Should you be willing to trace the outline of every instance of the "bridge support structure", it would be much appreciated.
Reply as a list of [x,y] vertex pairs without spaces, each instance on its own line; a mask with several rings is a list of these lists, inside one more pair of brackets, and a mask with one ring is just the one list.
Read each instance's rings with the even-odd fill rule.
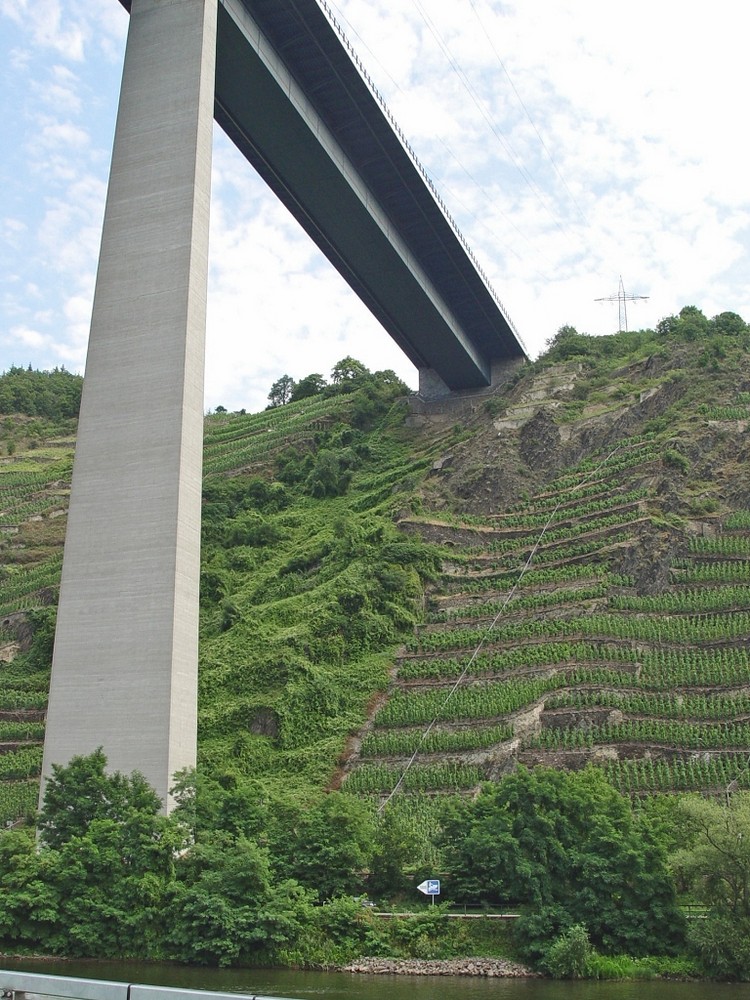
[[111,770],[142,771],[167,806],[173,772],[196,763],[198,606],[205,324],[216,36],[217,0],[133,0],[107,197],[74,468],[55,641],[43,765],[43,788],[53,765],[104,747]]
[[119,0],[131,15],[95,294],[68,521],[45,742],[42,792],[54,766],[103,746],[112,770],[143,772],[169,809],[169,788],[174,772],[195,763],[203,381],[212,126],[213,117],[420,371],[420,385],[429,398],[495,385],[497,365],[523,360],[524,349],[510,321],[371,84],[317,0]]

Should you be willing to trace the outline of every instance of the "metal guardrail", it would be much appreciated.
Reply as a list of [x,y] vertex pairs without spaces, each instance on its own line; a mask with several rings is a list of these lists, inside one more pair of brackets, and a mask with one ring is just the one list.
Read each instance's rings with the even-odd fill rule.
[[[449,912],[441,914],[444,919],[470,920],[476,919],[483,920],[515,920],[520,918],[521,914],[517,912],[499,913],[456,913]],[[373,915],[376,917],[397,919],[402,918],[415,918],[424,915],[426,911],[428,914],[430,909],[418,911],[396,912],[374,911]]]
[[0,971],[0,995],[11,1000],[18,1000],[26,994],[38,996],[64,998],[68,1000],[292,1000],[292,998],[273,997],[265,994],[238,994],[148,985],[37,974],[18,971]]
[[431,192],[434,199],[463,248],[516,338],[524,353],[528,356],[528,351],[518,331],[472,249],[440,195],[436,185],[415,152],[379,90],[367,71],[363,62],[334,13],[327,0],[318,0],[318,3],[346,49],[352,61],[388,120],[397,137]]

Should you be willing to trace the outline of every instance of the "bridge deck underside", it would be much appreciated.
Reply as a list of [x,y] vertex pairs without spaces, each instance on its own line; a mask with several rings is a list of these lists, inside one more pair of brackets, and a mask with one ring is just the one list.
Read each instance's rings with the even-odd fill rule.
[[347,50],[315,0],[220,0],[217,42],[216,120],[418,369],[433,369],[450,389],[463,389],[490,384],[492,360],[522,358],[525,352],[507,315],[479,271]]

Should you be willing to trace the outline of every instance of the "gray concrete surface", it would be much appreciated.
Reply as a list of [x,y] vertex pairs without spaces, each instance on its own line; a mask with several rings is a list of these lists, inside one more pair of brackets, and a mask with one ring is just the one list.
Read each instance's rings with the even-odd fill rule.
[[76,452],[55,643],[42,779],[49,777],[51,766],[104,746],[111,770],[142,771],[166,803],[173,772],[195,763],[199,563],[204,352],[217,0],[133,0],[103,231]]

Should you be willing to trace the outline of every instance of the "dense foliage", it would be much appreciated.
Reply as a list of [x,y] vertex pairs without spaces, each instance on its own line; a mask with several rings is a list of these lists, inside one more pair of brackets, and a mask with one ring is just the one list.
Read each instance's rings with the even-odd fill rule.
[[360,361],[348,356],[335,364],[332,370],[330,384],[320,373],[311,373],[296,382],[291,376],[285,374],[273,383],[268,394],[269,403],[267,410],[320,395],[329,398],[336,395],[353,393],[363,389],[370,388],[379,391],[385,387],[400,394],[408,393],[408,388],[391,369],[372,373]]
[[704,918],[695,922],[691,928],[690,942],[708,974],[720,978],[750,980],[750,797],[744,794],[729,795],[726,803],[691,797],[680,801],[678,813],[686,833],[683,843],[675,853],[672,862],[679,884],[693,892],[695,898],[707,908]]
[[[211,965],[343,961],[363,952],[431,957],[454,954],[471,946],[468,929],[450,931],[440,906],[409,922],[379,921],[359,904],[359,896],[374,887],[397,894],[416,880],[407,868],[413,845],[397,811],[376,818],[364,803],[334,791],[306,808],[265,792],[262,785],[227,786],[184,772],[174,787],[180,804],[169,818],[159,815],[159,801],[140,775],[107,774],[105,754],[99,751],[54,769],[39,824],[41,841],[37,849],[29,830],[0,834],[1,946],[80,956],[165,958]],[[683,925],[665,863],[665,836],[593,771],[575,775],[543,770],[532,773],[521,770],[473,801],[455,800],[446,810],[441,838],[446,846],[445,894],[451,900],[475,904],[509,899],[527,904],[513,936],[520,955],[543,964],[556,936],[570,937],[564,962],[557,943],[549,959],[562,969],[580,926],[600,950],[643,955],[677,945]]]
[[[56,772],[41,819],[39,851],[21,829],[0,834],[0,942],[7,947],[64,954],[135,955],[211,964],[339,962],[362,953],[431,956],[510,948],[555,976],[607,975],[622,960],[652,962],[652,952],[689,952],[711,976],[749,978],[746,843],[747,748],[750,497],[746,468],[750,393],[746,375],[748,326],[731,312],[709,319],[690,306],[652,330],[594,338],[563,327],[547,354],[462,423],[435,423],[426,434],[405,425],[399,380],[344,358],[329,377],[279,378],[261,415],[217,409],[206,418],[201,619],[199,771],[175,778],[179,807],[167,821],[141,777],[107,776],[101,752]],[[34,810],[50,649],[66,486],[65,438],[44,450],[39,417],[23,414],[15,420],[2,482],[2,610],[14,623],[3,639],[21,650],[0,671],[0,818],[11,822]],[[412,906],[417,883],[438,873],[447,905],[521,908],[513,937],[471,939],[435,907],[409,921],[380,921],[357,900],[364,894]],[[696,790],[719,794],[717,801],[645,799],[645,794]],[[701,906],[703,919],[684,922],[675,892]],[[515,418],[546,390],[550,396],[519,429]],[[565,773],[540,766],[549,761],[579,769],[587,759],[598,767]],[[533,766],[505,776],[514,757]],[[377,810],[398,783],[401,793]]]
[[585,926],[594,945],[607,953],[651,954],[656,941],[661,952],[672,950],[680,943],[683,924],[666,864],[666,853],[646,818],[633,812],[630,802],[616,792],[597,768],[574,773],[541,768],[531,771],[521,768],[496,786],[486,786],[478,799],[458,802],[446,822],[447,863],[452,873],[452,890],[460,901],[500,904],[511,900],[528,907],[515,929],[518,945],[526,958],[535,962],[544,957],[552,939],[576,926]]
[[[265,779],[304,796],[330,778],[331,763],[364,713],[374,691],[385,686],[389,661],[396,643],[407,636],[419,618],[424,582],[438,571],[437,552],[399,532],[394,523],[398,506],[409,502],[415,461],[399,432],[402,412],[397,401],[405,387],[388,373],[370,373],[359,363],[346,358],[336,366],[323,400],[289,401],[275,408],[274,419],[301,428],[278,445],[262,475],[208,476],[204,485],[201,652],[201,765],[212,773]],[[211,417],[208,432],[228,437],[236,426],[251,425],[252,417]]]
[[546,364],[572,359],[601,358],[625,358],[637,351],[657,351],[663,349],[668,342],[695,342],[703,351],[706,360],[719,360],[725,355],[721,345],[721,339],[739,338],[747,339],[750,332],[748,325],[737,313],[723,312],[709,319],[696,306],[684,306],[678,314],[663,318],[654,330],[622,331],[617,334],[608,336],[593,336],[578,332],[573,326],[564,325],[549,343],[543,359]]
[[72,956],[161,958],[208,965],[296,963],[327,964],[351,959],[364,952],[429,957],[461,954],[473,947],[498,948],[487,928],[446,927],[440,906],[402,925],[380,921],[360,902],[372,853],[385,850],[368,809],[354,799],[333,792],[306,810],[266,795],[261,787],[227,788],[183,773],[175,788],[181,804],[169,818],[158,814],[159,802],[139,775],[106,774],[106,759],[100,751],[54,770],[41,819],[42,840],[37,848],[30,829],[0,833],[0,947]]
[[30,367],[12,367],[0,375],[0,414],[22,414],[54,420],[77,417],[79,408],[83,382],[82,377],[71,373],[62,368],[51,371],[34,370]]

